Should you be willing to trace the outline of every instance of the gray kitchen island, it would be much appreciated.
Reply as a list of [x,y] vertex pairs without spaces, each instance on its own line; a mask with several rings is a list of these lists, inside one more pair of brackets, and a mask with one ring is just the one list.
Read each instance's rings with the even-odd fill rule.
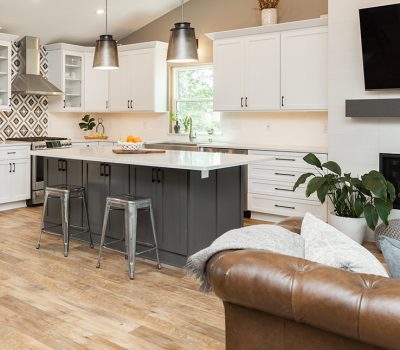
[[[132,155],[118,155],[113,153],[111,147],[100,147],[96,148],[78,148],[31,151],[32,155],[44,157],[44,179],[47,186],[64,184],[84,186],[86,190],[90,224],[96,242],[98,243],[102,225],[106,196],[111,195],[129,194],[152,199],[153,203],[161,262],[181,267],[186,263],[187,257],[207,246],[219,236],[229,230],[241,227],[243,223],[243,196],[247,195],[243,190],[242,175],[243,167],[251,163],[265,160],[266,157],[209,153],[174,151],[158,154]],[[151,243],[153,238],[147,211],[138,215],[138,241]],[[110,217],[108,237],[111,241],[122,237],[123,225],[122,212],[114,211]],[[60,224],[60,206],[58,200],[49,200],[46,222],[51,225]],[[78,200],[71,202],[70,224],[74,226],[82,226],[83,216],[82,202]],[[89,240],[84,234],[80,239]],[[151,252],[148,258],[154,258]]]

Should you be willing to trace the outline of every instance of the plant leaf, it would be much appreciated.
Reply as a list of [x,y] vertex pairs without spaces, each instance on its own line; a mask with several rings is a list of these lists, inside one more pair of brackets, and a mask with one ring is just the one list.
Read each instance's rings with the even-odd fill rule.
[[377,197],[382,199],[386,199],[387,197],[387,189],[386,180],[381,173],[380,173],[376,171],[371,171],[371,172],[363,176],[362,177],[362,182],[366,189],[370,191]]
[[314,193],[319,190],[320,187],[325,183],[326,183],[326,179],[323,177],[316,177],[312,179],[311,179],[307,186],[306,193],[306,197],[309,197]]
[[387,181],[387,189],[389,196],[390,200],[393,202],[396,198],[396,190],[394,186],[391,182]]
[[312,153],[308,153],[303,159],[305,162],[322,170],[322,166],[320,160]]
[[376,209],[373,205],[369,203],[365,206],[364,211],[365,218],[370,229],[375,230],[376,227],[379,219],[378,213]]
[[341,176],[342,172],[341,168],[340,167],[336,162],[330,161],[323,164],[322,163],[322,167],[327,169],[332,172],[340,176]]
[[312,173],[308,173],[301,175],[296,182],[293,188],[293,191],[296,191],[298,187],[306,182],[309,177],[314,176],[314,174]]
[[326,196],[327,196],[329,190],[329,186],[328,182],[326,182],[321,185],[321,187],[317,190],[317,194],[318,198],[322,204],[324,204],[326,200]]
[[359,218],[362,214],[364,210],[364,203],[362,199],[360,198],[356,198],[354,202],[354,209],[356,217],[358,217]]
[[388,205],[387,201],[384,200],[379,198],[375,198],[374,200],[374,204],[378,214],[381,219],[386,226],[390,225],[389,224],[388,219],[391,209],[390,205]]

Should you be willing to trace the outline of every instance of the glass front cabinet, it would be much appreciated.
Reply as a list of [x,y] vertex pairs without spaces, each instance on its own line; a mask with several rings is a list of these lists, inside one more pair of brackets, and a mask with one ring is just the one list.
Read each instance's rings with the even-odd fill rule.
[[0,111],[7,111],[11,110],[11,42],[7,41],[0,41]]

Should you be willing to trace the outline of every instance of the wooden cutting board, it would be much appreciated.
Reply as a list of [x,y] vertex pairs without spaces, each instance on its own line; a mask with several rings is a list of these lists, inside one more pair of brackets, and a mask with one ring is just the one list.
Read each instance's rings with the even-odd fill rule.
[[159,154],[166,153],[166,150],[156,149],[143,149],[134,151],[118,149],[113,149],[113,153],[118,154],[137,154],[135,155],[144,154]]

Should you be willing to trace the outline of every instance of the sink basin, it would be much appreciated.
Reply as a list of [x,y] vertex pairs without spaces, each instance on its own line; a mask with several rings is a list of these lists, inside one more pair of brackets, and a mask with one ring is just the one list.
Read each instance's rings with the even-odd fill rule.
[[200,152],[201,148],[199,144],[195,143],[187,142],[159,142],[161,143],[157,143],[145,144],[145,148],[150,149],[155,149],[174,150],[185,151]]

